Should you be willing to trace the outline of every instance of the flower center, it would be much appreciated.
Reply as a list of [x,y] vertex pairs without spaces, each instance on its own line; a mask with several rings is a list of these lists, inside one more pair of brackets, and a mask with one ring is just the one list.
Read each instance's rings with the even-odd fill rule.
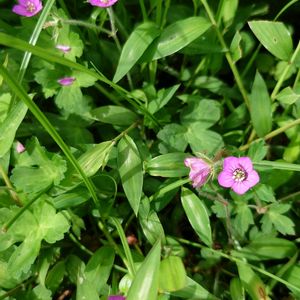
[[26,10],[31,13],[35,11],[36,9],[36,8],[35,4],[31,1],[27,1],[26,4]]
[[246,171],[240,168],[238,168],[234,170],[232,178],[235,179],[233,180],[237,182],[241,182],[245,180],[246,180],[248,175]]
[[109,1],[110,0],[100,0],[101,3],[107,4]]

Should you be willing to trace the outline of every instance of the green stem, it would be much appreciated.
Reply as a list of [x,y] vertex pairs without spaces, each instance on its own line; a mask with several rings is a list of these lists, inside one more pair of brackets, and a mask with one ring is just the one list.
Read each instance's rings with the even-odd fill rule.
[[[291,128],[300,124],[300,118],[297,119],[273,131],[266,135],[263,139],[266,140],[270,139],[284,132],[290,128]],[[242,151],[247,150],[250,146],[251,144],[260,140],[261,140],[261,138],[257,138],[259,139],[256,139],[251,142],[244,145],[239,148]]]
[[16,204],[16,205],[21,206],[22,206],[22,203],[14,189],[8,177],[1,164],[0,165],[0,174],[2,177],[5,183],[8,188],[8,190],[12,198]]
[[143,18],[143,22],[147,22],[148,20],[147,11],[145,5],[144,0],[139,0],[139,2]]
[[202,4],[203,5],[210,20],[216,31],[217,36],[222,47],[224,48],[225,52],[225,56],[233,74],[238,87],[241,94],[247,107],[248,107],[249,110],[249,102],[248,95],[245,88],[238,70],[232,58],[225,41],[222,34],[221,33],[218,26],[213,14],[206,0],[201,0]]
[[[52,7],[55,2],[55,0],[48,0],[40,16],[29,40],[29,44],[34,45],[36,45],[38,39],[41,32],[43,28],[43,26],[49,14]],[[32,55],[32,53],[28,51],[27,50],[24,54],[21,64],[18,76],[18,81],[20,84],[23,80]],[[12,107],[16,101],[16,94],[12,99],[10,106]]]
[[93,254],[93,252],[88,249],[82,244],[80,243],[74,234],[70,233],[69,232],[69,236],[72,241],[78,246],[78,248],[82,250],[82,251],[90,256],[94,255]]
[[275,86],[271,95],[271,99],[274,101],[282,85],[286,78],[286,76],[290,70],[300,50],[300,42],[299,42],[296,49],[295,50],[292,56],[290,61],[285,68],[281,74],[281,75]]
[[16,221],[29,207],[45,193],[49,190],[51,186],[48,187],[44,189],[40,192],[31,200],[25,205],[21,208],[20,209],[7,223],[3,225],[2,230],[4,232],[6,232]]
[[127,266],[128,268],[129,274],[134,277],[135,273],[136,275],[136,270],[133,259],[131,253],[128,243],[126,239],[125,233],[118,219],[113,217],[109,218],[111,219],[117,230],[125,253],[128,264]]
[[118,135],[118,136],[113,139],[113,141],[114,143],[121,139],[125,134],[126,136],[126,134],[137,126],[139,122],[138,121],[132,124]]

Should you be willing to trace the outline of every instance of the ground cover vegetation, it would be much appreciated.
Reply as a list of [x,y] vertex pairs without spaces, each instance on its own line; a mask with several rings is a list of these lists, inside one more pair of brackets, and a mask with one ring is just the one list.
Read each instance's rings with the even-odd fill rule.
[[299,14],[300,8],[298,1],[178,0],[20,0],[16,1],[0,0],[0,299],[61,300],[65,299],[116,300],[231,299],[235,300],[300,299],[300,269],[298,253],[299,236],[300,74]]

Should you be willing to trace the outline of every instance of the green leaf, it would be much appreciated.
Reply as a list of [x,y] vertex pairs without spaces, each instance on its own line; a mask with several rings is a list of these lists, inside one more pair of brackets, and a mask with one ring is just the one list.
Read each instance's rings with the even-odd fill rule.
[[284,274],[284,279],[288,281],[291,284],[298,288],[297,290],[292,288],[288,286],[288,288],[292,291],[295,296],[295,300],[296,299],[300,297],[300,285],[299,281],[300,275],[300,267],[298,264],[293,266],[286,272],[288,273]]
[[161,246],[159,239],[152,248],[138,270],[132,283],[127,296],[126,300],[156,300],[158,291],[159,279],[160,258]]
[[270,299],[267,295],[266,288],[264,284],[258,276],[251,268],[244,263],[240,262],[237,262],[237,265],[240,279],[244,288],[250,296],[252,300],[270,300]]
[[276,202],[276,198],[275,198],[273,189],[269,186],[264,184],[259,184],[253,189],[255,189],[255,193],[257,197],[260,201],[269,202]]
[[18,279],[23,273],[27,273],[39,254],[41,243],[41,239],[39,235],[35,232],[31,232],[19,246],[18,246],[9,259],[8,264],[8,273],[14,278]]
[[64,235],[69,229],[70,225],[65,215],[61,212],[57,213],[54,207],[46,202],[40,200],[34,207],[34,215],[38,222],[38,227],[36,231],[36,234],[49,243],[54,243],[59,240],[63,239]]
[[115,142],[111,141],[107,141],[94,145],[77,159],[80,166],[85,173],[87,177],[93,176],[101,167],[105,165],[106,161],[111,150]]
[[211,23],[206,19],[202,17],[190,17],[176,22],[172,24],[165,28],[159,37],[157,47],[153,56],[153,60],[162,58],[177,52],[186,46],[199,37],[211,27]]
[[55,292],[58,288],[61,283],[62,283],[65,273],[65,263],[64,261],[60,261],[54,265],[50,270],[47,275],[45,283],[46,287],[50,289],[53,292]]
[[250,244],[235,252],[235,256],[246,258],[247,260],[260,261],[274,259],[283,259],[287,257],[291,257],[296,253],[297,249],[296,245],[292,242],[281,238],[273,237],[267,237],[262,236],[253,240]]
[[182,110],[180,117],[182,124],[188,126],[193,123],[201,123],[202,129],[206,129],[210,127],[216,123],[220,118],[221,113],[220,109],[220,105],[218,101],[207,99],[202,99],[198,96],[192,98],[188,100],[188,106]]
[[0,158],[2,157],[8,152],[12,145],[15,138],[15,136],[16,132],[24,118],[26,114],[28,109],[26,105],[21,101],[19,101],[8,113],[5,119],[0,125]]
[[147,239],[152,245],[159,239],[163,241],[165,241],[164,229],[157,214],[154,210],[150,208],[150,203],[148,198],[144,197],[141,202],[139,210],[139,221],[142,228],[143,232]]
[[184,166],[184,159],[188,157],[188,155],[187,154],[178,152],[179,153],[170,153],[158,156],[152,159],[146,163],[146,172],[150,174],[149,175],[153,176],[170,177],[179,177],[187,175],[189,172],[188,168]]
[[85,278],[79,275],[77,281],[77,287],[76,296],[76,300],[99,300],[99,296],[97,292],[96,288],[90,281],[83,279]]
[[191,225],[200,238],[207,246],[212,247],[212,236],[210,222],[206,207],[202,200],[201,200],[193,193],[189,190],[183,187],[181,195],[181,202],[187,217]]
[[268,150],[268,146],[266,144],[264,140],[259,140],[259,141],[251,143],[250,147],[247,154],[251,159],[254,162],[258,162],[262,160],[267,154]]
[[224,147],[224,143],[221,135],[211,130],[202,129],[206,126],[202,123],[200,122],[196,122],[191,124],[190,124],[185,135],[185,137],[189,144],[193,152],[193,153],[197,154],[199,152],[206,153],[206,155],[211,156],[212,156]]
[[254,128],[256,132],[259,137],[264,137],[268,133],[269,133],[272,127],[272,113],[271,100],[269,96],[267,87],[264,80],[257,71],[255,78],[252,88],[251,94],[249,98],[250,104],[250,110],[251,118]]
[[279,59],[287,61],[289,60],[292,54],[293,50],[293,44],[290,32],[287,29],[284,24],[280,22],[266,21],[252,21],[248,23],[251,29],[262,45],[270,52]]
[[240,201],[238,202],[237,203],[236,212],[237,214],[234,220],[234,227],[241,237],[243,237],[246,232],[251,224],[254,224],[253,216],[251,210],[248,206],[246,202]]
[[146,22],[136,27],[127,40],[123,47],[116,71],[112,82],[117,82],[130,71],[130,70],[138,61],[145,51],[153,41],[160,33],[159,29],[157,28],[156,24],[150,22]]
[[230,282],[230,291],[231,299],[234,300],[245,300],[245,295],[244,290],[241,283],[240,279],[236,277],[234,277]]
[[287,87],[282,90],[276,96],[276,98],[280,103],[288,105],[292,105],[293,104],[300,99],[300,94],[296,93],[291,87]]
[[180,290],[171,293],[173,296],[182,298],[187,299],[199,299],[211,300],[215,300],[220,299],[211,294],[203,287],[200,284],[188,277],[187,276],[186,286]]
[[166,292],[172,292],[184,288],[184,287],[186,283],[186,273],[185,268],[180,257],[176,256],[169,256],[161,261],[160,265],[159,276],[159,289]]
[[142,161],[137,147],[132,138],[127,135],[125,135],[118,144],[118,153],[117,158],[118,168],[122,183],[123,189],[134,212],[137,215],[142,194],[143,178]]
[[232,57],[232,58],[235,64],[239,59],[243,58],[242,57],[242,53],[241,42],[242,38],[239,32],[240,31],[237,31],[233,38],[233,39],[230,46],[230,50]]
[[274,226],[277,231],[284,235],[288,234],[290,235],[294,235],[295,233],[294,227],[295,225],[293,221],[285,215],[281,215],[290,209],[290,205],[288,204],[283,204],[275,203],[270,205],[267,211],[261,220],[262,226],[263,231],[267,233],[271,231],[273,226]]
[[104,123],[115,125],[128,126],[132,124],[137,121],[138,116],[133,112],[127,108],[119,106],[107,105],[109,106],[102,106],[98,108],[92,110],[91,113],[93,119]]
[[103,246],[96,251],[90,259],[86,266],[84,273],[85,277],[97,290],[99,293],[107,281],[110,275],[113,266],[115,255],[114,248],[107,246]]
[[3,93],[0,97],[0,124],[6,119],[9,109],[11,98],[11,94],[9,93]]
[[157,136],[161,141],[159,145],[160,152],[162,153],[175,152],[184,152],[188,144],[188,143],[185,138],[186,128],[183,126],[176,123],[166,124],[158,133]]
[[66,58],[73,61],[76,61],[76,57],[81,57],[84,47],[84,45],[78,34],[73,31],[71,31],[67,34],[59,34],[57,42],[58,45],[66,45],[70,46],[71,50],[66,53],[63,53],[62,54],[60,50],[56,50],[60,53]]

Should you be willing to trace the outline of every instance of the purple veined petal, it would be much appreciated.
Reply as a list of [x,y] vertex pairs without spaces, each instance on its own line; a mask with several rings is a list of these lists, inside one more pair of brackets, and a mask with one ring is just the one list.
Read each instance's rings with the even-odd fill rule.
[[227,170],[223,170],[223,171],[219,173],[218,177],[218,181],[221,186],[224,187],[228,188],[232,187],[232,186],[235,182],[232,175],[231,171]]
[[223,170],[234,170],[240,167],[238,158],[236,157],[230,156],[232,157],[226,157],[223,162]]
[[89,3],[94,6],[103,7],[109,7],[115,4],[118,0],[89,0]]
[[259,181],[260,179],[258,173],[254,170],[253,170],[249,173],[248,174],[247,180],[246,180],[251,187],[255,186]]
[[247,182],[248,181],[245,181],[241,182],[236,182],[231,186],[233,187],[231,187],[234,192],[240,195],[241,195],[247,192],[251,187]]
[[18,0],[18,3],[23,6],[26,7],[26,2],[27,4],[28,0]]
[[248,157],[240,157],[239,159],[238,157],[239,163],[247,173],[250,173],[253,169],[253,167],[251,159]]
[[13,12],[19,15],[23,16],[28,17],[32,16],[32,14],[28,12],[24,6],[20,5],[14,5],[12,9],[12,13]]
[[64,86],[68,86],[72,85],[75,80],[75,78],[73,77],[65,77],[63,78],[57,80],[59,81],[57,81],[60,85]]

